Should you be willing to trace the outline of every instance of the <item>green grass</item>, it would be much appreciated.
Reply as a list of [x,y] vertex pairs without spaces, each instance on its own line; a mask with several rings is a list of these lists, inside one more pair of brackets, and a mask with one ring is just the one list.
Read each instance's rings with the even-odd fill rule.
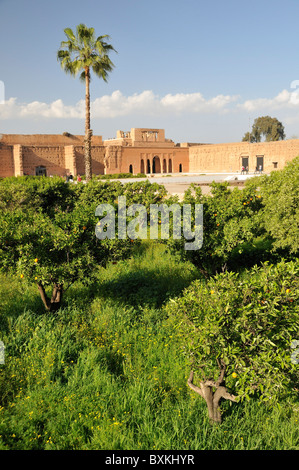
[[97,282],[87,288],[78,283],[67,292],[64,308],[55,314],[45,314],[35,285],[27,285],[21,280],[1,274],[0,339],[5,343],[5,364],[0,366],[0,449],[89,449],[134,450],[139,449],[160,450],[254,450],[298,450],[298,403],[290,401],[272,409],[255,401],[235,404],[223,403],[223,424],[211,426],[208,420],[205,402],[186,385],[190,365],[185,355],[181,336],[175,324],[168,319],[163,308],[173,297],[179,295],[199,274],[191,264],[180,261],[167,253],[164,244],[146,242],[132,258],[99,270]]

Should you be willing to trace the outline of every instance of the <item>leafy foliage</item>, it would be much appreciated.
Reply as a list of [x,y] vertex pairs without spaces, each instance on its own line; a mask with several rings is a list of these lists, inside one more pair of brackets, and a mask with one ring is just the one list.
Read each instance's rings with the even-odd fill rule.
[[29,207],[36,209],[42,209],[43,212],[52,216],[56,209],[65,210],[72,208],[76,199],[79,195],[82,186],[78,185],[66,185],[64,179],[59,177],[48,178],[38,177],[23,176],[21,177],[15,177],[5,178],[0,181],[0,206],[1,210],[8,210],[12,211],[16,209],[21,208],[25,210]]
[[[8,178],[0,181],[0,255],[2,271],[0,317],[1,338],[7,346],[5,365],[0,366],[0,449],[156,448],[164,449],[249,448],[296,448],[295,406],[291,405],[298,382],[298,365],[291,362],[291,343],[298,338],[298,296],[299,292],[298,237],[298,158],[282,171],[250,180],[242,190],[229,188],[227,184],[212,184],[212,196],[204,196],[195,184],[186,192],[183,203],[204,204],[204,244],[201,250],[185,253],[182,239],[166,241],[97,240],[94,232],[96,221],[95,208],[104,201],[114,207],[117,219],[118,196],[126,196],[128,206],[135,203],[144,204],[149,212],[151,204],[179,203],[177,198],[169,198],[164,187],[144,181],[123,184],[92,179],[88,184],[69,185],[59,178]],[[216,379],[221,361],[225,364],[225,386],[240,401],[229,408],[227,402],[220,406],[228,418],[214,432],[210,431],[202,401],[195,398],[185,385],[192,366],[196,377]],[[36,285],[46,290],[62,287],[65,302],[56,313],[40,315],[40,304]],[[255,403],[280,403],[281,408],[256,408]],[[268,428],[266,413],[277,422]],[[244,441],[235,437],[244,431]]]
[[[117,217],[117,199],[119,195],[126,195],[128,205],[138,201],[149,207],[151,203],[162,200],[166,194],[164,187],[147,182],[129,183],[123,186],[120,182],[109,183],[93,180],[89,184],[74,186],[66,184],[59,179],[12,179],[0,183],[0,195],[2,203],[0,244],[1,266],[5,269],[13,269],[18,272],[19,276],[37,284],[46,307],[49,308],[45,291],[46,286],[59,287],[61,294],[72,284],[78,280],[88,283],[92,280],[95,270],[100,266],[105,266],[108,260],[122,259],[130,254],[138,241],[132,243],[131,239],[119,240],[118,238],[99,241],[95,235],[95,227],[98,220],[95,214],[96,207],[102,203],[109,203],[115,208]],[[58,298],[57,308],[62,303]]]
[[203,204],[203,247],[199,250],[185,252],[183,236],[180,240],[169,240],[168,245],[173,252],[179,252],[186,259],[190,259],[196,266],[201,268],[208,275],[227,269],[237,271],[266,261],[277,262],[282,258],[289,259],[298,255],[299,231],[299,217],[298,198],[299,176],[299,157],[297,157],[282,170],[248,180],[242,190],[235,188],[231,191],[227,182],[221,183],[211,183],[211,195],[203,195],[200,187],[193,184],[185,193],[182,204]]
[[261,142],[262,137],[264,137],[266,142],[273,141],[284,140],[285,136],[283,124],[276,118],[273,118],[269,116],[264,116],[255,119],[252,128],[251,132],[247,132],[243,137],[242,141],[251,142],[251,143],[256,142]]
[[290,360],[292,339],[297,338],[299,331],[298,319],[299,279],[299,261],[287,263],[283,261],[274,266],[266,264],[259,268],[255,267],[241,276],[232,272],[220,273],[205,284],[195,280],[182,296],[169,303],[167,309],[180,330],[185,336],[186,345],[185,352],[190,358],[191,367],[195,367],[199,372],[202,379],[215,376],[218,370],[218,361],[223,361],[226,365],[226,384],[240,400],[247,399],[252,395],[258,393],[263,400],[273,400],[288,394],[298,381],[298,369]]
[[109,56],[110,51],[115,51],[112,45],[106,41],[110,39],[108,35],[104,35],[96,37],[94,28],[89,28],[85,25],[81,23],[76,28],[75,32],[70,28],[63,29],[68,40],[61,42],[60,47],[57,53],[57,58],[65,72],[75,76],[79,73],[80,80],[85,82],[85,132],[84,149],[85,177],[87,182],[91,181],[92,175],[91,143],[92,131],[90,128],[90,90],[91,70],[98,77],[107,82],[108,74],[113,70],[114,65]]
[[276,172],[272,172],[269,177],[263,177],[260,188],[264,206],[263,217],[263,223],[267,232],[270,234],[273,240],[273,245],[276,250],[281,249],[285,249],[294,254],[298,253],[299,247],[299,196],[298,192],[299,184],[299,156],[286,165],[282,171]]
[[[283,450],[298,449],[298,405],[291,397],[272,409],[254,400],[236,403],[231,408],[226,401],[222,406],[225,418],[220,426],[211,427],[208,421],[205,404],[186,385],[190,364],[188,356],[181,353],[185,340],[185,333],[171,317],[167,318],[165,308],[153,308],[150,278],[162,259],[161,275],[166,279],[169,272],[168,289],[177,295],[177,276],[188,282],[189,273],[197,274],[191,264],[178,260],[165,251],[166,246],[150,242],[139,248],[132,259],[126,259],[99,271],[98,283],[90,289],[78,282],[66,292],[65,306],[54,314],[41,314],[34,284],[25,285],[20,279],[0,272],[0,318],[1,338],[5,344],[5,364],[0,364],[0,448],[7,450],[135,450],[145,449],[158,450]],[[107,281],[133,274],[137,277],[138,265],[148,273],[149,288],[143,292],[143,305],[136,309],[126,302],[127,291],[117,298],[106,294]]]
[[79,24],[76,28],[75,32],[70,28],[65,28],[64,30],[67,40],[61,42],[61,46],[57,54],[57,58],[60,62],[63,69],[68,73],[75,75],[81,71],[80,79],[84,82],[86,77],[85,72],[86,67],[91,68],[94,73],[105,81],[107,81],[108,74],[113,68],[113,64],[109,57],[109,52],[114,51],[114,47],[105,41],[110,39],[108,35],[104,35],[96,37],[94,28],[89,28],[83,24]]
[[263,206],[262,199],[257,189],[258,181],[248,183],[242,191],[237,188],[231,190],[226,183],[212,183],[211,195],[202,195],[201,189],[193,185],[186,191],[182,204],[203,204],[203,245],[201,249],[187,252],[184,249],[184,240],[169,240],[170,250],[179,251],[184,258],[189,259],[208,274],[212,274],[224,267],[236,270],[242,266],[242,258],[245,265],[254,264],[259,260],[260,250],[257,249],[255,255],[252,249],[258,237],[266,235],[261,220],[261,215]]
[[[132,178],[132,173],[119,173],[115,174],[111,174],[99,175],[96,177],[99,179],[117,179]],[[147,176],[148,175],[141,173],[139,173],[134,175],[134,178],[146,178]]]

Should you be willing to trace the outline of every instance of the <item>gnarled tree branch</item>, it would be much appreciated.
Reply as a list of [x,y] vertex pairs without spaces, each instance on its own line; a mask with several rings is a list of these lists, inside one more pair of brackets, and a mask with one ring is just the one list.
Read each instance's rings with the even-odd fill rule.
[[[190,388],[204,398],[207,404],[209,416],[210,420],[215,423],[221,423],[221,415],[219,407],[219,403],[221,398],[227,399],[232,401],[236,401],[236,397],[228,392],[225,386],[220,385],[223,383],[225,371],[225,363],[219,364],[220,368],[220,373],[218,378],[216,382],[211,380],[207,380],[200,382],[200,387],[193,384],[194,372],[191,370],[187,383]],[[215,392],[213,392],[213,388],[216,388]]]
[[47,311],[55,311],[59,309],[61,305],[63,292],[63,284],[59,284],[55,283],[53,287],[53,289],[51,299],[48,296],[45,290],[44,285],[40,282],[39,281],[38,286],[39,292],[44,305]]

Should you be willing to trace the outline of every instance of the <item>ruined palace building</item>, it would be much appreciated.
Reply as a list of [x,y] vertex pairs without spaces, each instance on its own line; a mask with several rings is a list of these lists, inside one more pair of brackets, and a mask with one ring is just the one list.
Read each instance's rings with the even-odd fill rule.
[[[92,135],[92,170],[94,175],[105,174],[128,173],[136,174],[179,173],[240,172],[243,165],[251,172],[260,167],[266,173],[276,169],[282,169],[287,162],[299,155],[299,139],[272,142],[254,143],[244,142],[220,144],[184,143],[177,143],[165,137],[164,129],[132,128],[129,132],[117,131],[116,138],[103,140],[101,136]],[[65,133],[61,135],[42,134],[34,135],[4,134],[0,135],[0,177],[27,175],[57,175],[64,176],[68,174],[84,174],[84,136]]]

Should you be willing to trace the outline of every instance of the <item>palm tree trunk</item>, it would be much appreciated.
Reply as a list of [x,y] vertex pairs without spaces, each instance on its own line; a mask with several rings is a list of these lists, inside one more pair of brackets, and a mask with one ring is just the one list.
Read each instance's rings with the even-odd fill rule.
[[85,97],[86,110],[85,127],[84,153],[85,166],[85,170],[86,182],[90,181],[92,174],[91,148],[91,138],[92,132],[90,128],[90,92],[89,88],[90,82],[90,71],[88,66],[86,66],[85,69],[86,96]]

